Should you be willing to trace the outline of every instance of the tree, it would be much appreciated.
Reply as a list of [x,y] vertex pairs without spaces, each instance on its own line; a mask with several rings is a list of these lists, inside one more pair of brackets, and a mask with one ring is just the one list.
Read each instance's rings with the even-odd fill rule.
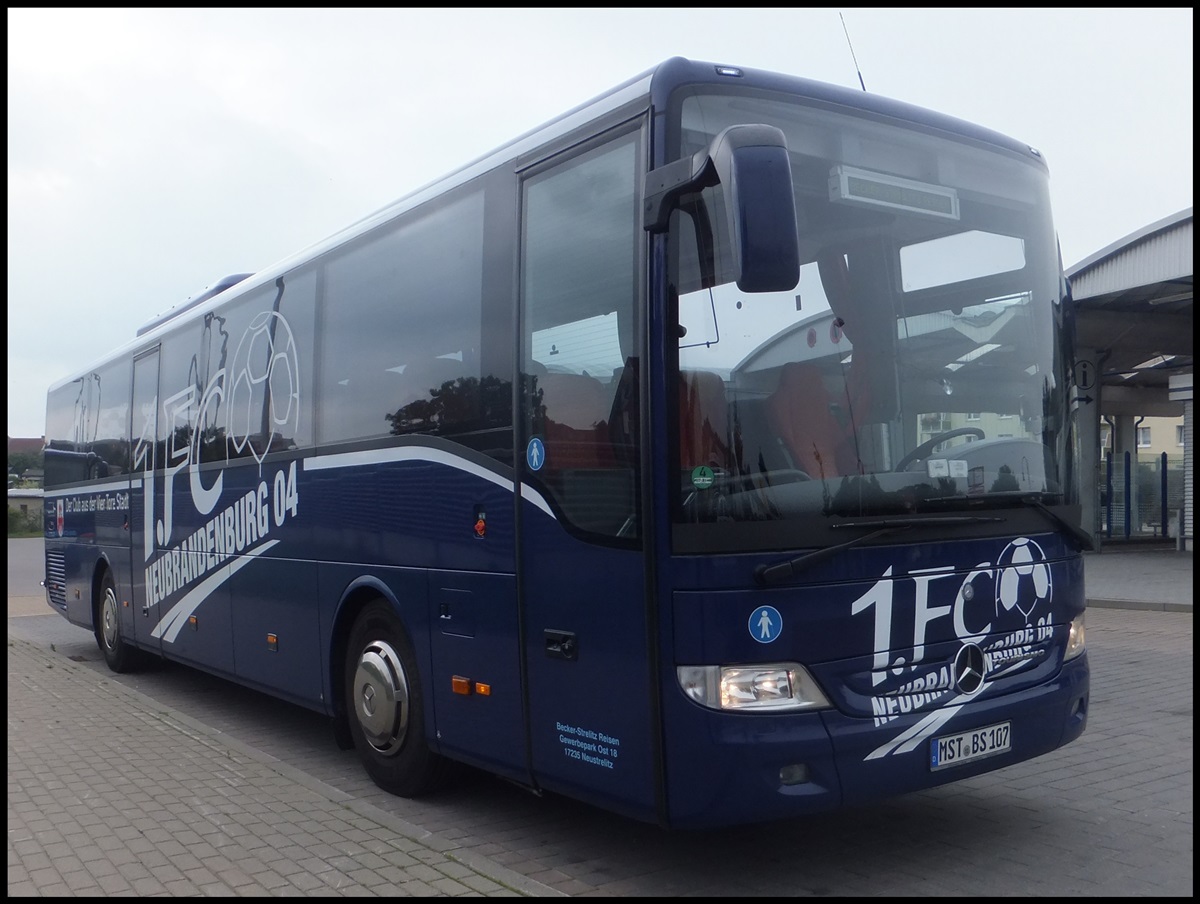
[[10,452],[8,454],[8,471],[20,475],[31,468],[41,470],[43,466],[43,455],[41,451],[35,452]]
[[41,512],[24,512],[10,508],[8,512],[8,536],[36,536],[41,535],[43,529]]

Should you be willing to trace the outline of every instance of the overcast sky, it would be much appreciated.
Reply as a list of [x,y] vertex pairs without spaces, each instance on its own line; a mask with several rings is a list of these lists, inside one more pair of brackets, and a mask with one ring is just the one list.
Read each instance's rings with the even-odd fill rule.
[[1064,264],[1068,267],[1132,232],[1193,205],[1193,9],[720,9],[80,10],[8,8],[8,435],[42,436],[47,386],[130,339],[144,322],[229,273],[258,270],[671,56],[768,69],[858,88],[855,57],[868,91],[968,119],[1038,147],[1047,159]]

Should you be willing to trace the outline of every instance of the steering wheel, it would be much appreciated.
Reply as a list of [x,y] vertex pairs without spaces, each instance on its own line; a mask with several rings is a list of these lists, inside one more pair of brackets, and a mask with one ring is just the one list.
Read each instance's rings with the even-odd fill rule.
[[982,429],[975,427],[962,427],[947,431],[937,435],[913,449],[901,458],[893,470],[899,472],[906,470],[907,466],[918,459],[923,459],[939,445],[948,440],[960,436],[969,435],[981,440],[985,438],[985,434]]

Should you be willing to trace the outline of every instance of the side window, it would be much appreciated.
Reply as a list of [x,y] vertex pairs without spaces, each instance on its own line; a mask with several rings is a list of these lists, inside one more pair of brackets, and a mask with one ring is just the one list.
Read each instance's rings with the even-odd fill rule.
[[310,396],[311,346],[315,283],[312,274],[285,277],[192,320],[163,340],[161,390],[158,421],[163,453],[158,466],[174,470],[197,459],[201,464],[246,458],[262,459],[269,453],[312,443],[312,424],[305,407]]
[[96,422],[89,450],[92,454],[91,477],[112,477],[128,474],[130,469],[129,431],[130,427],[130,393],[131,365],[129,361],[124,360],[100,369],[93,374],[96,385]]
[[486,413],[511,396],[511,388],[494,377],[483,381],[480,360],[484,255],[484,193],[476,189],[447,203],[419,208],[350,246],[333,253],[325,263],[321,323],[318,339],[319,374],[318,439],[322,443],[410,434],[453,435],[479,429]]
[[86,430],[86,417],[90,379],[80,378],[49,392],[47,406],[46,446],[44,452],[44,488],[49,489],[87,479],[87,462],[86,443],[80,429],[82,424]]
[[131,425],[131,469],[133,473],[149,475],[153,474],[162,458],[162,451],[157,442],[158,390],[160,349],[154,348],[135,357],[133,364]]
[[637,395],[637,250],[638,246],[637,135],[628,134],[529,178],[524,184],[521,270],[523,339],[522,366],[526,473],[556,500],[567,519],[582,530],[611,536],[636,537]]
[[[200,423],[207,431],[219,430],[225,424],[224,453],[230,459],[252,457],[260,461],[269,453],[312,445],[313,439],[312,396],[312,354],[315,313],[315,274],[312,270],[289,274],[223,309],[222,351],[218,370],[224,370],[224,399],[215,399],[213,391],[206,391],[208,399],[201,404]],[[214,451],[218,461],[221,453],[219,445]]]
[[[208,318],[201,318],[175,330],[162,341],[160,360],[160,390],[155,418],[157,425],[156,463],[159,468],[167,468],[172,474],[190,463],[191,447],[203,387],[197,385],[194,361],[202,341],[200,335],[203,328],[199,324]],[[220,449],[224,448],[224,432],[220,437]]]
[[76,481],[103,479],[128,474],[130,466],[129,434],[130,412],[130,364],[124,360],[96,369],[51,393],[48,400],[46,446],[44,460],[44,487],[51,488]]

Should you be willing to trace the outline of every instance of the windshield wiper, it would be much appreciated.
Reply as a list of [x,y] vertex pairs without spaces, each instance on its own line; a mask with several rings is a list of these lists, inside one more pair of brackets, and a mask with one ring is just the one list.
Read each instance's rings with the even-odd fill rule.
[[847,542],[808,553],[771,566],[759,565],[754,571],[754,581],[760,585],[778,583],[812,566],[828,560],[843,551],[888,534],[910,529],[915,526],[936,526],[1006,520],[1001,517],[970,515],[952,515],[946,516],[888,518],[866,521],[832,523],[830,529],[863,528],[873,527],[878,529]]
[[1022,496],[1019,501],[1040,511],[1050,520],[1069,534],[1077,541],[1082,551],[1094,551],[1096,548],[1094,540],[1082,527],[1073,523],[1051,509],[1035,496]]
[[890,533],[910,529],[910,524],[897,524],[883,527],[868,534],[863,535],[848,542],[818,550],[775,565],[759,565],[754,571],[754,580],[760,585],[777,583],[788,578],[805,569],[833,557],[842,551]]
[[1084,551],[1092,551],[1096,549],[1094,538],[1079,526],[1048,507],[1042,500],[1046,498],[1061,500],[1062,496],[1058,493],[1031,494],[1027,493],[1002,493],[967,499],[962,496],[945,497],[927,500],[927,504],[937,503],[942,504],[966,503],[970,505],[1011,505],[1013,501],[1037,510],[1072,537]]

